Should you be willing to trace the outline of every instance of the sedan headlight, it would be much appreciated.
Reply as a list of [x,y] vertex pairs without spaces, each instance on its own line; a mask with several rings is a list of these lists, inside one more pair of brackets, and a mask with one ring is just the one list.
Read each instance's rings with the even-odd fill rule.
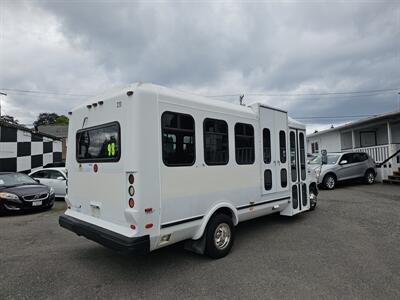
[[53,195],[55,192],[53,187],[50,187],[50,195]]
[[0,192],[0,199],[11,200],[19,200],[19,197],[17,195],[10,193],[4,192]]

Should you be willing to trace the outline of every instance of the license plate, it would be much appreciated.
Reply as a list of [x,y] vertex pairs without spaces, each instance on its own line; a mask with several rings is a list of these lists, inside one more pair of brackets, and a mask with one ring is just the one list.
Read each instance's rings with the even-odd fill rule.
[[42,201],[34,201],[33,203],[32,201],[32,206],[41,206],[42,205]]

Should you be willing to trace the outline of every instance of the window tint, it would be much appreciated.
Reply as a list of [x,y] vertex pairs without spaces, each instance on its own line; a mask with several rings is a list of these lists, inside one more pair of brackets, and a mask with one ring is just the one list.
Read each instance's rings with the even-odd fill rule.
[[344,154],[341,159],[340,162],[344,161],[345,159],[347,162],[348,163],[353,163],[353,154],[351,153],[346,153],[348,154]]
[[248,124],[240,123],[236,123],[235,128],[235,150],[236,162],[241,165],[246,164],[253,164],[255,159],[254,138],[254,129],[252,125]]
[[59,171],[53,170],[49,170],[47,171],[49,176],[48,178],[53,179],[57,179],[59,177],[64,177]]
[[292,205],[293,209],[297,209],[298,205],[298,192],[297,185],[293,185],[292,188]]
[[120,128],[118,123],[111,123],[80,130],[76,134],[76,157],[78,162],[97,162],[118,161],[120,156]]
[[204,144],[204,157],[206,165],[223,165],[227,164],[229,159],[228,140],[228,126],[226,122],[222,120],[210,119],[205,119],[203,124]]
[[264,128],[263,131],[263,155],[264,163],[268,164],[271,163],[271,143],[270,130],[266,128]]
[[306,156],[305,149],[304,135],[301,131],[299,135],[300,153],[300,163],[301,175],[301,179],[304,180],[306,179],[306,171],[305,154]]
[[307,196],[307,186],[304,182],[302,185],[302,204],[303,206],[307,206],[308,199]]
[[39,171],[31,175],[31,177],[36,178],[48,178],[48,172],[43,170],[41,171]]
[[287,170],[285,169],[281,169],[280,173],[281,179],[281,187],[283,188],[287,186]]
[[292,182],[296,182],[297,180],[297,168],[296,149],[296,143],[295,134],[294,132],[290,132],[290,158],[291,174],[291,178]]
[[192,116],[185,114],[170,112],[164,112],[161,117],[162,129],[162,155],[164,164],[168,166],[190,166],[194,164],[195,160],[195,133],[194,120]]
[[284,131],[280,131],[279,135],[280,153],[280,159],[281,163],[285,163],[286,161],[286,135]]
[[268,169],[264,171],[264,186],[265,190],[271,190],[272,186],[272,174],[271,170],[268,170]]

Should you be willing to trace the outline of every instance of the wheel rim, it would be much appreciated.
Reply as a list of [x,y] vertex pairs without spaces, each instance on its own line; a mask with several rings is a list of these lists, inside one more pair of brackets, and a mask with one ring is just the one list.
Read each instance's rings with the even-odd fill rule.
[[328,177],[326,182],[326,186],[330,189],[334,188],[335,184],[335,180],[334,178],[330,176],[331,177]]
[[220,223],[222,224],[219,224],[215,231],[214,236],[214,242],[216,247],[220,250],[221,250],[225,249],[228,245],[231,239],[231,231],[229,225],[225,223]]
[[371,173],[369,173],[367,177],[368,183],[373,183],[374,181],[374,175]]

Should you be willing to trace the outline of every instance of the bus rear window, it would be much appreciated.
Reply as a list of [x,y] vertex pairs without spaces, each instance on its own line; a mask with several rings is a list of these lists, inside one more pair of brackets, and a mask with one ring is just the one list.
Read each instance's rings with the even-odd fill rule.
[[78,162],[115,162],[119,160],[120,156],[120,125],[116,122],[83,129],[78,131],[76,137],[76,157]]

